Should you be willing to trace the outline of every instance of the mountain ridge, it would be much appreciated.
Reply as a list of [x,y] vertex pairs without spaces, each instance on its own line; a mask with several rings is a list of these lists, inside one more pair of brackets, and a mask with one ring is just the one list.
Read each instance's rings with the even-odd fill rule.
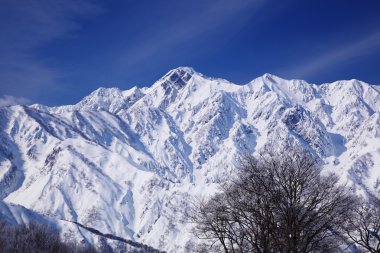
[[[61,228],[63,237],[75,238],[98,246],[105,242],[89,234],[83,234],[72,224],[66,228],[63,220],[69,220],[97,230],[151,246],[169,252],[178,252],[196,243],[190,232],[192,226],[186,221],[191,198],[206,197],[217,191],[218,184],[233,175],[240,154],[255,154],[268,148],[281,153],[289,146],[297,146],[310,152],[320,160],[325,171],[331,171],[340,175],[342,182],[347,182],[356,192],[364,197],[379,197],[380,161],[380,92],[369,84],[357,80],[339,81],[328,84],[314,85],[302,80],[286,80],[271,74],[265,74],[244,85],[237,85],[223,79],[205,77],[189,67],[181,67],[170,71],[150,87],[140,88],[136,87],[123,91],[117,88],[99,88],[74,105],[51,107],[41,105],[0,107],[0,190],[4,193],[0,203],[18,205],[53,220]],[[118,247],[114,242],[107,241],[112,248]],[[19,211],[19,215],[24,215],[25,211]]]

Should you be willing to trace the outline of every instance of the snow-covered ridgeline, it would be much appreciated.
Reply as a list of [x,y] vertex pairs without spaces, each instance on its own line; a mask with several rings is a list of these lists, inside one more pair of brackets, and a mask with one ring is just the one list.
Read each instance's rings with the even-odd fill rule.
[[324,163],[324,167],[341,175],[343,181],[348,180],[358,192],[368,196],[379,196],[380,174],[380,93],[375,87],[357,80],[339,81],[327,84],[317,85],[300,80],[285,80],[267,73],[245,85],[237,85],[223,79],[209,78],[185,66],[170,71],[149,88],[134,88],[124,91],[117,88],[100,88],[75,105],[48,107],[41,105],[0,107],[0,191],[3,201],[0,206],[4,215],[10,204],[20,205],[25,208],[14,208],[14,217],[22,217],[26,208],[62,226],[63,236],[86,240],[92,243],[101,244],[99,238],[85,232],[71,223],[67,228],[65,220],[74,221],[97,230],[147,244],[159,249],[174,252],[192,243],[186,216],[190,199],[197,196],[212,194],[220,181],[226,180],[233,171],[235,159],[241,154],[257,152],[266,147],[281,149],[290,145],[298,145],[318,155]]

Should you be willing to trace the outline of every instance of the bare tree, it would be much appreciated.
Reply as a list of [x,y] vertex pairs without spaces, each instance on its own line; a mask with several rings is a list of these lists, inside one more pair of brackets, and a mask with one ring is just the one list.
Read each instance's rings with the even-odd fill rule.
[[6,223],[2,220],[0,220],[0,249],[6,248],[5,247],[5,246],[7,242],[6,243],[6,238],[3,236],[6,232]]
[[348,221],[346,229],[347,234],[349,239],[363,252],[380,253],[380,204],[378,201],[374,201],[374,203],[361,203],[355,211],[355,216],[351,217]]
[[356,200],[344,186],[339,186],[337,176],[331,174],[324,176],[320,175],[321,170],[316,160],[311,155],[296,151],[289,150],[286,154],[277,155],[269,153],[259,156],[259,159],[247,158],[240,169],[236,178],[230,182],[222,185],[220,193],[214,196],[210,200],[199,203],[192,218],[196,225],[194,231],[199,238],[207,239],[210,249],[219,252],[290,253],[329,252],[338,252],[343,222],[348,217],[352,216],[352,205]]
[[83,253],[85,252],[94,253],[98,252],[92,247],[87,247],[73,243],[64,242],[60,239],[58,231],[45,225],[34,222],[33,221],[27,224],[13,225],[8,225],[3,221],[0,220],[0,252],[15,253],[33,253],[37,252],[42,253],[67,253],[71,252],[78,253]]

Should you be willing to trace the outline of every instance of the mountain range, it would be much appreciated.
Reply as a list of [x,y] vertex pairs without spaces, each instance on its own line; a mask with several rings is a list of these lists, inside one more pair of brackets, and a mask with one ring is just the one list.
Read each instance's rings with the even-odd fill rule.
[[206,198],[218,190],[218,185],[233,175],[241,155],[256,154],[267,149],[283,152],[289,147],[296,146],[310,152],[320,160],[323,170],[335,173],[358,194],[366,198],[378,198],[380,191],[380,87],[357,80],[347,80],[317,85],[301,80],[286,80],[271,74],[265,74],[244,85],[238,85],[223,79],[207,77],[188,67],[180,67],[170,71],[150,87],[121,90],[117,88],[99,88],[76,104],[52,107],[37,104],[26,106],[9,106],[0,108],[0,214],[8,223],[20,223],[33,219],[59,227],[63,238],[92,244],[101,247],[109,246],[117,251],[120,241],[105,238],[94,232],[110,235],[168,252],[184,252],[197,242],[191,232],[192,225],[187,218],[193,199]]

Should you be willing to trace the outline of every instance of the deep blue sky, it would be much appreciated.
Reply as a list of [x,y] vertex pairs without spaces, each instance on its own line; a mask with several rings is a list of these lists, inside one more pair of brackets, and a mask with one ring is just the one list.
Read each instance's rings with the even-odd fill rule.
[[75,103],[98,87],[116,87],[127,89],[133,86],[149,86],[169,70],[179,66],[190,66],[205,75],[224,78],[236,83],[243,84],[267,72],[289,79],[298,78],[314,83],[330,82],[340,79],[358,79],[374,84],[380,84],[380,0],[219,0],[196,0],[192,1],[172,0],[120,0],[116,1],[68,0],[0,0],[0,104],[15,103],[37,103],[55,105]]

